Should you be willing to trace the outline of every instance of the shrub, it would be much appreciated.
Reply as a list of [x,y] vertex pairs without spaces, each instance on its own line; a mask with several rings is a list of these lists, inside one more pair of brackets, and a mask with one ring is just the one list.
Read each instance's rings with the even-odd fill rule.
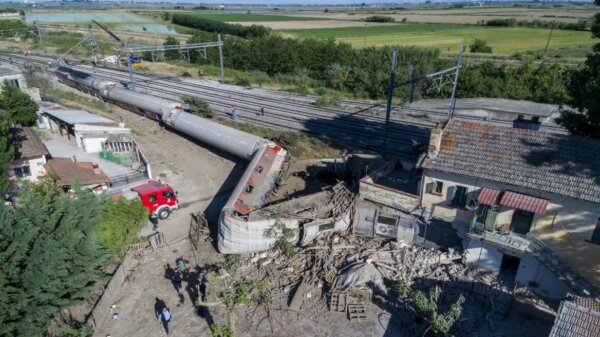
[[470,46],[470,52],[475,53],[492,53],[492,47],[488,46],[486,41],[479,39],[475,39],[474,43]]
[[214,115],[212,110],[209,105],[206,101],[194,96],[183,96],[182,98],[184,102],[188,105],[189,112],[195,115],[206,118],[212,118]]
[[109,250],[115,253],[121,253],[138,240],[138,232],[147,224],[148,214],[146,209],[139,200],[128,201],[122,198],[116,200],[111,198],[107,200],[106,214],[98,226],[98,237],[100,244]]
[[371,16],[364,18],[364,21],[369,22],[386,23],[390,23],[395,22],[395,19],[392,17],[384,16],[380,16],[375,15]]

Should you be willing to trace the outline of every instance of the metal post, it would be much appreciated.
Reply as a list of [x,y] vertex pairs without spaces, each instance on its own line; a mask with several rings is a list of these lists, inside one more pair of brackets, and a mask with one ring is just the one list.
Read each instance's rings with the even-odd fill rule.
[[365,23],[365,32],[364,43],[364,47],[368,46],[367,45],[367,29],[368,25],[369,24]]
[[129,71],[130,83],[132,91],[133,90],[135,90],[135,87],[133,75],[133,71],[131,61],[131,57],[132,55],[129,48],[128,43],[126,40],[125,45],[127,56],[127,63]]
[[392,59],[390,78],[388,86],[387,99],[386,116],[384,130],[384,136],[382,150],[382,155],[385,159],[387,152],[387,145],[389,126],[389,122],[391,110],[393,91],[395,87],[395,79],[397,56],[397,50],[393,50]]
[[457,87],[459,74],[460,72],[462,59],[464,51],[464,39],[461,43],[457,60],[457,65],[454,79],[453,84],[449,107],[448,115],[449,119],[452,119],[455,107],[456,97],[455,98]]
[[47,53],[47,51],[44,45],[43,36],[41,31],[37,25],[37,23],[38,22],[34,21],[34,26],[36,30],[40,43],[41,49],[45,52],[43,53]]
[[221,34],[218,34],[218,39],[219,55],[220,59],[221,77],[221,81],[223,81],[225,80],[224,75],[224,66],[223,51],[222,49],[223,43],[221,39]]
[[546,53],[549,45],[553,30],[553,26],[551,26],[551,28],[547,42],[546,47],[545,45],[544,53]]

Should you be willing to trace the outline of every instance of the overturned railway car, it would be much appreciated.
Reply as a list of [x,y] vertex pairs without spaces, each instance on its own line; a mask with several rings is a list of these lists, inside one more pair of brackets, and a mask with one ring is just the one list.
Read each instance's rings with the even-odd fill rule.
[[255,226],[249,219],[252,212],[262,207],[277,184],[284,170],[288,152],[273,142],[186,112],[183,104],[130,90],[117,83],[105,80],[67,66],[62,66],[57,69],[56,74],[60,81],[83,92],[96,96],[106,101],[154,120],[161,121],[171,128],[221,150],[225,151],[250,162],[231,196],[221,211],[219,222],[218,246],[221,253],[242,253],[259,251],[272,248],[274,240],[264,238],[264,226]]

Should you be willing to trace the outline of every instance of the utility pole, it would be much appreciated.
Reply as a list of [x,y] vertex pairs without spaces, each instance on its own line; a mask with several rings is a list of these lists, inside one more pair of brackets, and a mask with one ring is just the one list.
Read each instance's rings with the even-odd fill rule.
[[125,41],[125,46],[127,57],[127,63],[129,71],[130,83],[132,91],[133,90],[135,90],[135,87],[133,75],[133,68],[131,60],[132,55],[127,41]]
[[218,34],[218,44],[220,61],[221,75],[221,80],[223,83],[225,79],[224,76],[224,62],[223,51],[222,49],[223,43],[221,39],[221,34]]
[[464,39],[461,43],[457,60],[457,64],[454,78],[451,96],[449,106],[448,119],[452,119],[455,107],[456,99],[455,95],[456,95],[458,80],[459,75],[461,67],[462,59],[464,51]]
[[393,95],[393,91],[395,87],[395,78],[397,58],[397,49],[393,50],[392,59],[390,78],[388,87],[387,98],[386,116],[384,130],[384,135],[382,153],[382,155],[385,159],[387,152],[387,144],[389,128],[389,122]]
[[40,45],[45,54],[47,51],[44,45],[44,43],[42,33],[38,26],[36,21],[34,21],[34,27],[37,33],[39,39]]
[[552,35],[553,30],[553,26],[552,24],[551,28],[547,42],[546,46],[545,47],[544,53],[546,53],[549,45],[550,40]]

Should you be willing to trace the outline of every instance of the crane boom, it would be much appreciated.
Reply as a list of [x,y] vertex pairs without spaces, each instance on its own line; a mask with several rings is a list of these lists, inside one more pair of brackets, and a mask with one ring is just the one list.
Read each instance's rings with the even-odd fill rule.
[[120,38],[115,34],[107,28],[95,20],[92,19],[91,21],[97,25],[120,43],[121,47],[125,45],[125,41]]

